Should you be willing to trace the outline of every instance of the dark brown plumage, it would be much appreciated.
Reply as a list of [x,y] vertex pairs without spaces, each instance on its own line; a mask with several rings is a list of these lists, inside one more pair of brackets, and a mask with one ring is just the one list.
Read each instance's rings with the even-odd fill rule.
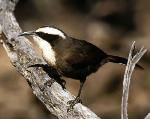
[[[52,29],[58,31],[58,35],[55,31],[55,33],[50,32],[50,31],[52,28],[53,27],[49,27],[45,29],[47,30],[50,29],[49,31],[45,31],[44,27],[39,30],[39,29],[34,32],[27,32],[20,35],[35,35],[39,37],[40,39],[39,45],[44,53],[47,49],[48,50],[49,45],[51,46],[53,51],[54,51],[56,63],[53,66],[61,75],[78,80],[80,80],[80,88],[77,96],[75,100],[69,102],[71,105],[72,108],[76,103],[80,102],[80,96],[82,88],[87,76],[97,71],[99,67],[100,67],[106,63],[109,62],[120,63],[125,64],[127,63],[127,59],[117,56],[109,55],[94,45],[88,42],[83,40],[79,40],[68,36],[60,30],[55,28]],[[51,64],[49,60],[48,54],[42,57],[47,61],[48,65],[52,65]],[[46,42],[47,45],[45,45],[46,47],[40,45],[40,43]],[[139,65],[135,65],[138,67],[142,69],[143,68]],[[38,39],[34,39],[36,40],[37,43],[38,41]]]

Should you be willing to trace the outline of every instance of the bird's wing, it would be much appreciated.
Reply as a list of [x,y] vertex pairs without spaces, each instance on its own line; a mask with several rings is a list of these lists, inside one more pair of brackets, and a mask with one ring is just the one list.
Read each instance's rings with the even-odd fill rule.
[[66,62],[67,64],[76,69],[86,68],[87,67],[93,65],[97,65],[103,57],[106,54],[100,50],[100,49],[93,45],[85,41],[77,40],[76,39],[74,43],[71,43],[74,45],[71,45],[66,51],[66,55],[65,53],[62,57],[62,60]]

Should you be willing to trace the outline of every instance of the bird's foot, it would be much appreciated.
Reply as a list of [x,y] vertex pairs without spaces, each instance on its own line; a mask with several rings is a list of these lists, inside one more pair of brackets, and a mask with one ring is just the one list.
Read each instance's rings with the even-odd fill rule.
[[44,67],[46,65],[42,64],[32,64],[34,65],[30,65],[26,68],[38,67]]
[[80,103],[82,103],[82,99],[81,101],[80,97],[77,97],[73,100],[71,100],[66,103],[70,105],[69,106],[67,110],[67,112],[71,111],[75,105],[75,104]]
[[63,87],[61,88],[66,89],[65,85],[66,87],[66,81],[63,79],[59,79],[61,80],[57,82]]
[[50,67],[46,64],[34,64],[29,66],[26,68],[39,67],[43,68],[43,69],[49,76],[50,77],[54,78],[58,84],[59,83],[62,87],[64,89],[66,89],[65,84],[66,86],[66,81],[63,79],[61,79],[61,75],[59,75],[57,71],[55,71],[57,70],[52,67]]

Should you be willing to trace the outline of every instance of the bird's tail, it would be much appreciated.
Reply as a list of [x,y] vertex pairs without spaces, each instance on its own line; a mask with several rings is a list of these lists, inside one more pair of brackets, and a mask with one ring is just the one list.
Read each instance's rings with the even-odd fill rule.
[[[125,64],[126,65],[127,63],[127,59],[122,57],[110,55],[108,55],[107,60],[107,62],[111,62],[116,63]],[[136,64],[136,67],[143,70],[144,68],[138,64]]]

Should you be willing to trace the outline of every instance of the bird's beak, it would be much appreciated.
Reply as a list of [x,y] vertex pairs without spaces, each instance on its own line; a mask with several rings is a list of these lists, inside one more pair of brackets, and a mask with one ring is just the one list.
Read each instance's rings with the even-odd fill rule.
[[35,31],[27,31],[29,32],[24,32],[19,34],[18,36],[23,36],[32,35],[36,35]]

